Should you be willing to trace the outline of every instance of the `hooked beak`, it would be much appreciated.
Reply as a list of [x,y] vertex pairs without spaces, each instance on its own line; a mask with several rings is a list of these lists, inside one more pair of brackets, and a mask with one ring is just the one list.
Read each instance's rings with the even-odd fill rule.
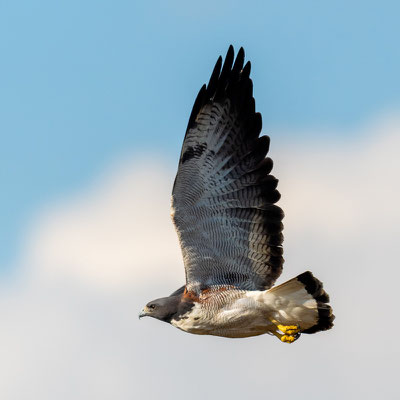
[[148,315],[145,310],[146,309],[142,309],[138,316],[140,320],[142,317],[143,317]]

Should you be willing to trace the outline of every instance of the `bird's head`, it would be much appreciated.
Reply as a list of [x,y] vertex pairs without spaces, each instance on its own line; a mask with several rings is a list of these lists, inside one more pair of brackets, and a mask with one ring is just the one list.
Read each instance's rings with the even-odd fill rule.
[[145,306],[139,314],[139,319],[146,316],[152,317],[166,322],[170,322],[174,315],[177,313],[180,300],[178,296],[168,297],[157,299],[150,302]]

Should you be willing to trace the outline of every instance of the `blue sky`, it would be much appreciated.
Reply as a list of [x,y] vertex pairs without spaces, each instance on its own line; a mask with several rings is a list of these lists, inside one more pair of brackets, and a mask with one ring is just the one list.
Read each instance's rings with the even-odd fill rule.
[[193,3],[188,1],[150,2],[115,1],[78,1],[58,2],[42,1],[7,1],[0,4],[0,136],[0,178],[2,193],[0,200],[0,270],[8,270],[17,257],[24,231],[37,210],[84,186],[115,160],[127,156],[162,157],[175,164],[193,100],[201,84],[207,80],[217,56],[224,53],[231,42],[236,48],[243,46],[252,63],[257,107],[263,114],[265,132],[301,132],[307,138],[307,132],[346,132],[385,112],[398,110],[400,103],[399,3],[394,1],[354,1],[350,2],[292,1],[205,1]]

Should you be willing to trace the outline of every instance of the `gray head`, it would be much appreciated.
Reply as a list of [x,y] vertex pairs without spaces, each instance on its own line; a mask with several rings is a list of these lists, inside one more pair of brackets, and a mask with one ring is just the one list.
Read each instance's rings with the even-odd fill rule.
[[154,300],[148,303],[139,314],[139,318],[146,316],[152,317],[169,323],[173,317],[177,314],[179,308],[180,300],[180,296],[171,296]]

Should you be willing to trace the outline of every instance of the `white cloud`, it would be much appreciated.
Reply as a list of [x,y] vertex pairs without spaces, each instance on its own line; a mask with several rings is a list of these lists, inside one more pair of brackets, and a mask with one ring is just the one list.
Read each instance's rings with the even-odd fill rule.
[[397,285],[399,277],[397,256],[400,192],[399,184],[400,158],[396,155],[400,144],[400,121],[387,119],[371,127],[368,135],[350,141],[344,138],[328,145],[326,140],[286,144],[272,138],[271,155],[275,161],[275,175],[280,178],[281,204],[285,211],[285,248],[286,268],[280,282],[310,268],[322,280],[331,296],[337,320],[333,330],[315,335],[304,335],[292,347],[266,336],[242,340],[234,340],[188,335],[155,320],[137,321],[137,313],[147,300],[165,295],[183,283],[183,270],[179,247],[169,216],[169,198],[175,168],[153,162],[151,168],[143,161],[124,164],[109,171],[87,190],[41,214],[31,228],[23,253],[24,277],[13,287],[5,287],[0,297],[0,353],[0,391],[2,399],[126,399],[130,398],[165,399],[201,398],[255,398],[260,397],[337,399],[343,397],[396,399],[397,358],[400,353],[396,340],[399,331]]
[[173,174],[165,165],[153,163],[149,166],[143,161],[138,163],[124,163],[111,169],[89,189],[40,216],[32,229],[28,238],[26,259],[22,262],[42,275],[65,279],[77,279],[89,285],[95,285],[102,289],[121,290],[121,286],[129,288],[146,278],[162,280],[183,281],[184,277],[178,242],[169,215],[170,196]]

